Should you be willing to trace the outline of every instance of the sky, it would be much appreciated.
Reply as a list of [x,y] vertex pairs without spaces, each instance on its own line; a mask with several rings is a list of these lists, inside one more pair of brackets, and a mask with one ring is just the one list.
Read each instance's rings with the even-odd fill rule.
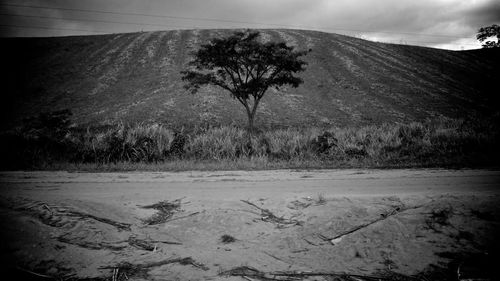
[[475,38],[477,31],[480,27],[500,23],[500,0],[1,0],[0,5],[0,37],[27,37],[40,36],[44,37],[162,30],[212,28],[282,28],[315,30],[348,35],[374,41],[423,46],[455,50],[476,49],[482,46]]

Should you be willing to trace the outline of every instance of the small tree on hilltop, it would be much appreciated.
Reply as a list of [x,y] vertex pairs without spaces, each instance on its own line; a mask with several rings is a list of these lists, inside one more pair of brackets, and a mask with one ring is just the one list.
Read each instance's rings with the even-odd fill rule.
[[480,42],[484,42],[487,39],[491,37],[495,37],[497,38],[497,42],[493,41],[487,41],[483,44],[483,48],[491,48],[500,47],[500,26],[495,24],[493,24],[493,25],[485,27],[481,27],[478,32],[477,37],[477,38]]
[[237,32],[226,38],[214,38],[207,44],[202,45],[194,54],[194,60],[190,62],[191,70],[182,71],[182,80],[188,82],[185,87],[193,93],[197,92],[201,86],[214,85],[228,91],[230,95],[244,106],[248,117],[248,130],[253,132],[255,114],[260,101],[267,90],[271,87],[278,89],[286,84],[296,88],[304,81],[300,78],[293,75],[294,73],[305,70],[306,63],[299,58],[308,52],[294,51],[294,47],[288,46],[284,43],[277,43],[273,42],[263,43],[258,41],[259,32],[245,31],[247,32]]

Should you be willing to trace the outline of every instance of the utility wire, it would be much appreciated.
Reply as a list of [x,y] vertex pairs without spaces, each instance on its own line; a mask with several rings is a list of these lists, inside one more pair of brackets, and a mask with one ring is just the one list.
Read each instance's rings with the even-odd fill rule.
[[[74,21],[95,22],[107,23],[122,24],[136,25],[141,26],[158,26],[170,28],[197,28],[199,27],[173,25],[146,23],[129,22],[91,19],[59,17],[47,16],[25,15],[4,13],[0,13],[0,15],[9,16],[23,17],[34,18],[49,19],[64,20]],[[78,31],[96,33],[102,34],[107,32],[105,31],[86,30],[80,29],[45,27],[24,26],[16,25],[8,25],[2,24],[1,26],[7,26],[19,28],[36,29],[48,29],[61,30]],[[394,44],[404,44],[408,42],[412,43],[429,44],[446,44],[442,42],[417,41],[411,40],[402,39],[399,41],[380,41],[382,42]],[[14,6],[39,8],[48,9],[65,9],[67,8],[53,8],[34,6],[16,5],[12,5]],[[459,45],[476,46],[476,44],[462,43],[455,43],[455,45]],[[84,10],[85,11],[120,14],[125,14],[123,13],[107,12],[88,10]],[[460,38],[462,37],[446,36],[453,38]],[[82,10],[83,9],[66,9],[68,10]],[[160,16],[163,17],[170,17],[168,16]],[[399,34],[398,32],[393,34]]]
[[98,34],[103,34],[110,33],[105,31],[87,30],[83,29],[63,28],[52,27],[34,26],[19,25],[5,24],[0,24],[0,27],[12,27],[16,28],[33,29],[55,30],[61,30],[76,31],[93,33]]
[[[108,31],[102,31],[78,29],[66,28],[47,27],[33,26],[18,25],[0,24],[0,27],[11,27],[20,28],[33,29],[56,30],[65,30],[74,31],[89,32],[93,33],[98,34],[117,33],[116,32]],[[425,42],[421,41],[403,40],[402,42],[400,41],[372,41],[375,42],[393,44],[405,45],[408,43],[435,44],[446,44],[448,43],[438,42]],[[476,46],[478,45],[466,43],[456,43],[453,45],[468,46]]]
[[67,8],[59,7],[52,7],[32,5],[27,5],[11,4],[7,3],[3,6],[28,8],[72,11],[93,13],[110,14],[118,15],[137,16],[141,16],[161,18],[167,18],[187,20],[206,21],[218,22],[235,23],[245,24],[262,25],[284,27],[297,28],[316,29],[336,31],[359,32],[371,33],[394,34],[398,34],[415,35],[435,37],[454,38],[458,39],[463,38],[456,36],[431,34],[421,33],[399,32],[394,32],[370,30],[362,30],[339,28],[330,28],[306,26],[278,24],[272,23],[253,22],[229,20],[221,19],[207,18],[185,17],[175,16],[169,15],[149,14],[143,13],[121,12],[104,11],[88,9]]
[[119,21],[99,20],[89,19],[77,18],[57,17],[49,16],[27,15],[14,14],[4,13],[0,13],[0,15],[5,16],[25,17],[30,18],[52,19],[62,20],[73,21],[94,22],[107,23],[121,24],[125,24],[143,26],[153,26],[166,27],[187,28],[193,28],[193,27],[164,24],[155,24],[143,23],[131,22]]

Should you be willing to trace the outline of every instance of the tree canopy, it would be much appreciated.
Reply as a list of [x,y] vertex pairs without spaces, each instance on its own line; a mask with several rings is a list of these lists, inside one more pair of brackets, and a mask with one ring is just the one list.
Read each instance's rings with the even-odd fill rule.
[[183,81],[189,82],[184,86],[193,93],[197,92],[201,86],[214,85],[228,91],[230,95],[245,107],[249,123],[249,130],[253,131],[253,122],[258,105],[267,90],[271,87],[278,89],[286,85],[297,87],[304,81],[293,74],[305,70],[306,61],[299,59],[307,53],[306,51],[295,51],[293,47],[281,42],[271,42],[263,43],[258,40],[259,32],[247,31],[245,32],[236,32],[227,38],[215,38],[200,47],[194,54],[194,59],[189,63],[190,69],[181,72]]
[[[485,27],[481,27],[478,32],[477,37],[477,38],[480,42],[484,42],[483,44],[483,48],[489,48],[500,47],[500,26],[495,24],[493,24],[493,25]],[[487,39],[492,37],[496,37],[497,41],[486,41]]]

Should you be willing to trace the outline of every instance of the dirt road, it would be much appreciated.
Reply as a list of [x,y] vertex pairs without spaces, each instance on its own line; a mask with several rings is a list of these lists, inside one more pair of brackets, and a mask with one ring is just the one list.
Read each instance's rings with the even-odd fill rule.
[[290,273],[305,280],[332,280],[339,273],[354,274],[363,280],[364,276],[394,276],[400,274],[419,276],[423,274],[476,275],[487,274],[488,264],[500,250],[500,244],[495,240],[500,234],[500,171],[476,170],[335,170],[302,171],[281,170],[277,171],[256,171],[153,173],[132,172],[128,173],[8,172],[0,173],[0,199],[2,231],[1,258],[8,272],[30,277],[52,278],[107,280],[252,280],[291,280]]

